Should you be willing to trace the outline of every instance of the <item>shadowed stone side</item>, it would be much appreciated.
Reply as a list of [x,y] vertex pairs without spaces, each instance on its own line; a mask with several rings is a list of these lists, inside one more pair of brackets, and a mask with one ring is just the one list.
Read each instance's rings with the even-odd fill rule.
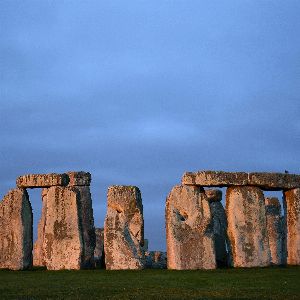
[[300,265],[300,188],[285,191],[284,196],[285,215],[286,221],[286,240],[287,260],[287,264],[292,265]]
[[71,171],[73,172],[69,172],[65,173],[69,176],[69,186],[90,186],[91,180],[91,175],[89,172],[79,171]]
[[144,225],[142,200],[140,191],[137,187],[131,186],[112,186],[108,188],[107,203],[107,212],[104,229],[104,239],[105,259],[106,269],[112,270],[123,269],[143,269],[145,264],[143,247],[144,235]]
[[99,268],[103,267],[104,263],[104,228],[95,228],[96,244],[96,246],[94,252],[94,256],[95,266]]
[[278,198],[266,198],[265,201],[266,209],[267,229],[271,258],[271,264],[275,265],[279,265],[283,264],[283,233],[281,213],[281,206]]
[[228,257],[226,248],[227,234],[227,223],[226,214],[223,206],[221,202],[222,198],[222,191],[214,189],[213,190],[209,189],[210,190],[205,190],[206,195],[208,199],[212,216],[213,229],[215,249],[217,264],[219,266],[223,266],[223,267],[228,265]]
[[43,244],[45,228],[46,224],[47,205],[46,202],[48,190],[47,188],[43,188],[41,193],[42,201],[42,212],[41,217],[38,224],[37,231],[37,239],[34,244],[33,251],[33,265],[36,266],[46,266],[46,264],[44,258]]
[[89,186],[74,186],[73,188],[77,190],[79,194],[79,204],[80,213],[81,227],[83,234],[83,268],[90,268],[94,267],[94,251],[96,243],[94,221],[92,203],[91,195]]
[[44,232],[44,239],[43,244],[44,258],[48,270],[73,269],[80,269],[83,265],[84,260],[83,257],[83,236],[80,217],[80,196],[77,190],[73,188],[53,187],[48,189],[46,204],[46,222]]
[[227,189],[226,198],[226,208],[228,227],[228,237],[230,241],[232,254],[232,262],[234,267],[257,267],[268,266],[270,263],[270,253],[267,232],[265,210],[265,202],[262,190],[256,187],[246,187],[231,187]]
[[214,245],[212,227],[212,219],[209,204],[204,189],[194,186],[182,186],[178,185],[173,188],[167,198],[166,205],[166,224],[167,250],[168,260],[167,258],[168,269],[188,270],[189,269],[216,269],[216,262]]
[[39,188],[55,186],[65,186],[69,183],[69,178],[67,174],[58,174],[53,173],[49,174],[31,174],[20,176],[18,177],[16,181],[17,187],[22,188]]
[[17,189],[10,190],[0,203],[0,268],[5,268],[13,270],[23,270],[32,267],[32,210],[26,190],[17,188]]

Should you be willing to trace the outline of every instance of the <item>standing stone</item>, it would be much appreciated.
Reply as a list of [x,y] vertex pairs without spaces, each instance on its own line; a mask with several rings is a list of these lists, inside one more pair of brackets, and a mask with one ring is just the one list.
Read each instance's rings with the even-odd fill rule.
[[96,246],[94,252],[94,256],[95,266],[99,268],[103,267],[104,263],[104,228],[95,228],[96,244]]
[[212,226],[212,219],[209,204],[204,189],[199,187],[193,186],[178,185],[173,188],[168,196],[166,203],[166,228],[167,242],[168,268],[181,270],[188,269],[212,269],[216,268],[216,262]]
[[43,249],[45,262],[48,270],[73,269],[80,269],[84,264],[83,235],[80,217],[80,195],[76,189],[67,187],[50,187],[46,196],[46,222],[44,232]]
[[37,239],[34,244],[33,251],[33,265],[41,267],[46,265],[44,257],[43,243],[46,223],[46,214],[47,204],[46,202],[48,190],[47,188],[43,188],[42,191],[41,195],[42,199],[42,212],[41,217],[38,224],[37,231]]
[[265,198],[266,211],[267,229],[271,258],[271,264],[275,265],[279,265],[283,264],[283,233],[281,213],[281,206],[278,198]]
[[108,188],[107,203],[107,213],[105,221],[104,234],[104,239],[105,259],[106,269],[112,270],[119,269],[140,269],[144,268],[144,252],[142,248],[144,240],[144,231],[143,210],[141,194],[139,189],[134,186],[112,186]]
[[16,189],[10,190],[0,203],[0,268],[5,268],[13,270],[21,270],[29,268],[32,266],[32,210],[27,191],[23,189],[18,188]]
[[221,202],[222,198],[222,190],[210,189],[205,191],[206,195],[208,199],[212,216],[213,230],[215,249],[217,265],[223,267],[228,265],[228,256],[226,248],[227,232],[227,223],[226,214],[223,206]]
[[300,265],[300,188],[289,190],[284,192],[284,198],[285,216],[286,222],[286,240],[287,260],[287,264],[292,265]]
[[264,196],[262,190],[256,187],[244,186],[239,187],[228,187],[226,195],[226,207],[228,226],[228,235],[230,242],[233,267],[251,267],[268,266],[270,263],[270,253],[268,241],[266,222]]
[[156,251],[147,251],[146,253],[145,251],[146,267],[146,268],[153,269],[166,269],[167,267],[167,256],[166,252]]
[[92,204],[92,200],[90,190],[91,174],[87,172],[79,172],[67,172],[70,180],[68,186],[73,187],[79,192],[80,198],[79,197],[80,209],[81,222],[83,233],[83,256],[84,260],[83,265],[84,268],[90,268],[94,266],[94,251],[96,244],[94,221]]

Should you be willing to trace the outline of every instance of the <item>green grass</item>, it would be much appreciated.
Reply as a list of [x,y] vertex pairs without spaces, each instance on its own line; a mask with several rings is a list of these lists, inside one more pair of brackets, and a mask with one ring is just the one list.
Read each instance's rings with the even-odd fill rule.
[[281,299],[300,299],[300,267],[274,268],[236,269],[223,269],[208,271],[179,271],[159,270],[125,271],[88,270],[84,271],[48,271],[44,270],[22,271],[0,271],[0,299],[119,299]]

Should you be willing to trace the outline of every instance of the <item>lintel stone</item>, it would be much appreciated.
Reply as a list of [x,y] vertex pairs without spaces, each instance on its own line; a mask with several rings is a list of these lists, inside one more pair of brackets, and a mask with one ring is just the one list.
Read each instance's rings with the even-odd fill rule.
[[67,174],[60,174],[53,173],[49,174],[29,174],[17,177],[16,183],[18,188],[44,188],[54,186],[66,186],[69,182],[69,178]]

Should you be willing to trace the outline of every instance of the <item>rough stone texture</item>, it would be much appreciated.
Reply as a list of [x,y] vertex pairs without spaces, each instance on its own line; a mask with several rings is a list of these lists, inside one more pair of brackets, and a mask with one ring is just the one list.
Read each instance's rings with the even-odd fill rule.
[[196,173],[188,172],[184,174],[182,180],[182,184],[190,185],[211,186],[216,186],[223,187],[221,186],[240,185],[246,185],[248,181],[248,174],[241,172],[234,172],[212,171],[200,171]]
[[31,174],[25,175],[18,177],[16,181],[17,187],[22,188],[39,188],[55,186],[64,186],[68,184],[69,180],[69,178],[67,174],[57,174],[53,173],[51,174]]
[[0,203],[0,268],[5,268],[15,270],[21,270],[29,268],[32,266],[32,210],[26,190],[17,188],[17,189],[10,190]]
[[78,171],[80,172],[76,172],[72,171],[74,172],[69,172],[65,173],[69,176],[69,186],[90,186],[91,180],[91,174],[88,172]]
[[256,187],[231,187],[227,189],[226,198],[226,209],[228,225],[228,235],[230,242],[230,249],[232,256],[232,262],[234,267],[253,267],[266,266],[270,264],[270,251],[269,247],[266,223],[265,206],[264,196],[262,190]]
[[278,198],[266,198],[265,200],[266,210],[267,230],[269,242],[270,251],[271,255],[271,264],[278,265],[283,264],[283,233],[281,213],[281,206]]
[[197,185],[205,187],[210,187],[217,186],[215,187],[236,186],[255,186],[259,187],[264,190],[275,190],[290,189],[300,187],[300,175],[281,173],[257,173],[230,172],[216,171],[200,171],[195,173],[187,172],[183,175],[182,180],[182,184],[191,185]]
[[222,191],[216,189],[210,190],[205,190],[206,195],[208,199],[212,216],[213,230],[215,249],[217,265],[220,266],[228,266],[228,256],[226,248],[227,236],[227,223],[226,214],[223,206],[221,202],[222,198]]
[[155,269],[166,269],[167,267],[167,256],[166,252],[156,251],[147,251],[146,253],[145,251],[146,264],[146,268]]
[[286,219],[287,231],[286,236],[287,264],[292,265],[300,265],[300,188],[296,188],[298,189],[294,189],[284,192],[284,203]]
[[46,202],[48,190],[47,188],[43,188],[42,191],[41,195],[42,199],[42,212],[41,217],[38,224],[37,231],[37,239],[34,244],[33,251],[33,265],[36,266],[46,266],[46,263],[44,259],[43,243],[46,223],[46,214],[47,206]]
[[204,189],[194,186],[175,186],[168,196],[166,203],[166,228],[167,242],[168,268],[181,270],[188,269],[212,269],[216,268],[216,262],[212,226],[212,219],[209,204]]
[[81,227],[83,234],[83,263],[82,268],[89,268],[94,267],[94,251],[96,244],[94,221],[92,203],[91,195],[89,186],[75,186],[73,187],[79,194],[79,212],[81,223]]
[[48,270],[73,269],[80,269],[84,263],[84,248],[83,235],[81,226],[80,213],[80,195],[76,189],[67,187],[50,187],[46,196],[46,222],[44,230],[44,238],[43,243],[44,259]]
[[104,228],[95,228],[96,244],[96,246],[94,252],[94,256],[95,266],[99,268],[103,267],[104,263]]
[[106,269],[112,270],[117,269],[143,269],[145,264],[144,257],[143,245],[144,239],[144,231],[143,210],[141,194],[139,188],[132,186],[112,186],[108,188],[107,203],[107,212],[104,229],[104,239],[105,259]]

